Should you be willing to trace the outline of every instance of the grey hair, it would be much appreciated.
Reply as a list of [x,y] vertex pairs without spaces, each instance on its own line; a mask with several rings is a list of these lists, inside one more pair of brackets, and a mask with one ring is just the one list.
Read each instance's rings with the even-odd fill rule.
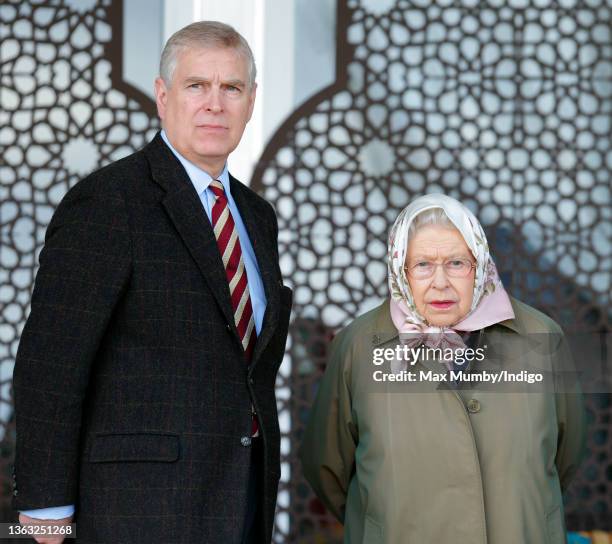
[[448,217],[442,208],[430,208],[419,213],[413,220],[410,225],[408,233],[408,240],[414,237],[417,231],[426,226],[431,225],[437,225],[449,228],[457,228]]
[[200,48],[232,48],[247,61],[249,79],[248,83],[249,89],[253,89],[255,83],[256,73],[255,61],[252,51],[244,37],[229,25],[215,21],[200,21],[191,24],[174,33],[165,44],[160,61],[160,75],[168,87],[170,87],[176,66],[178,54],[187,47]]

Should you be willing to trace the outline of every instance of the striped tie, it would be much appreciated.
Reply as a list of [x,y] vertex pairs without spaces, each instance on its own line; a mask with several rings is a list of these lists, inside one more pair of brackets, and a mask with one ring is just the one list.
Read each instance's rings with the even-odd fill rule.
[[[247,282],[247,276],[237,229],[229,208],[228,201],[222,183],[214,179],[209,185],[215,197],[215,202],[212,208],[212,224],[228,282],[235,324],[244,349],[246,361],[250,363],[253,353],[256,340],[256,331],[250,295]],[[258,424],[257,419],[253,410],[252,436],[258,436]]]
[[212,223],[215,236],[222,259],[228,281],[235,323],[244,349],[247,362],[251,361],[256,339],[256,333],[252,307],[247,281],[247,276],[237,229],[229,208],[228,201],[221,182],[214,179],[209,185],[215,197],[215,202],[212,208]]

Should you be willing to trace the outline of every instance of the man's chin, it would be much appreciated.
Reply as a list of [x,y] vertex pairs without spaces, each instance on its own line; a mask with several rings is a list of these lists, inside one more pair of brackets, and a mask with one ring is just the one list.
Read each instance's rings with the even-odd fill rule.
[[231,151],[227,146],[213,146],[207,145],[205,146],[201,146],[194,149],[196,156],[200,159],[206,161],[212,161],[225,160]]

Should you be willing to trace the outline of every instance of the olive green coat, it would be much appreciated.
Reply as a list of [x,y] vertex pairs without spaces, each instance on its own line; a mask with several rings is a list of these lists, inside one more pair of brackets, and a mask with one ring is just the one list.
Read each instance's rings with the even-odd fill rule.
[[[510,392],[484,386],[468,390],[440,390],[430,383],[428,393],[400,384],[374,384],[372,354],[375,347],[395,347],[399,337],[390,317],[388,301],[354,321],[334,338],[328,366],[320,385],[300,452],[305,475],[320,499],[345,526],[345,544],[437,544],[441,543],[484,544],[565,544],[562,492],[575,472],[583,450],[585,426],[582,397],[577,386],[564,386],[564,393],[534,392],[526,387]],[[504,366],[511,369],[521,358],[517,356],[516,340],[532,341],[533,333],[542,333],[540,339],[556,338],[559,345],[544,350],[539,363],[554,368],[569,352],[558,325],[539,311],[512,299],[515,318],[485,329],[479,345],[495,346]],[[431,361],[418,361],[413,369],[433,368]]]

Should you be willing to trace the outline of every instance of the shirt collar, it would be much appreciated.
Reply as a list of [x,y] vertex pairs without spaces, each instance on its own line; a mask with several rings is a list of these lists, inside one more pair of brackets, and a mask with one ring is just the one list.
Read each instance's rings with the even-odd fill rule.
[[[172,145],[169,141],[164,129],[161,129],[161,135],[162,139],[181,163],[186,171],[199,196],[207,189],[213,178],[206,172],[182,156]],[[230,187],[228,167],[226,162],[222,171],[217,179],[222,183],[226,195],[230,194]]]

